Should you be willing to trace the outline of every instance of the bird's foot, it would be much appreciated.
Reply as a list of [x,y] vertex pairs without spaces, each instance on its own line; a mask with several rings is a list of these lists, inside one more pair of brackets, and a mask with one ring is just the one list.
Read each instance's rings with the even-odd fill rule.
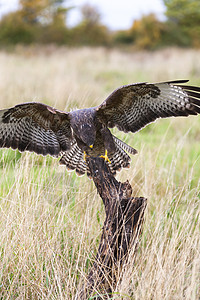
[[108,155],[107,150],[105,150],[105,155],[104,156],[102,155],[99,157],[104,158],[104,160],[109,162],[110,163],[111,163],[110,158],[109,160],[107,153]]
[[86,158],[89,157],[84,150],[83,158],[86,163]]

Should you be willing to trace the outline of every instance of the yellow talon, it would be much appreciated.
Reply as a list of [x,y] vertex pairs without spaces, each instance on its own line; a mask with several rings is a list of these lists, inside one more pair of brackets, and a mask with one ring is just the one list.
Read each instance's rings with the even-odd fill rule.
[[109,160],[107,153],[108,155],[107,150],[106,148],[105,153],[104,157],[102,154],[100,157],[105,159],[104,160],[109,162],[110,163],[111,163],[110,158]]
[[87,155],[85,151],[84,152],[83,158],[86,163],[86,159]]
[[[86,153],[86,151],[84,151],[83,154],[83,158],[86,163],[86,158],[89,157]],[[92,150],[93,146],[93,145],[89,145],[89,146]]]

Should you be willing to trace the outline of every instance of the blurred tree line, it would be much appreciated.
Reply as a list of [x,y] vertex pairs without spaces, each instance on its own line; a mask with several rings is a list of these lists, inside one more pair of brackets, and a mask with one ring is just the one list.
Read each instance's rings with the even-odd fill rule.
[[166,19],[161,21],[153,14],[142,16],[139,20],[135,20],[132,25],[128,30],[124,30],[112,32],[101,22],[101,17],[99,11],[95,7],[88,4],[83,5],[81,9],[82,18],[79,24],[72,28],[68,26],[67,21],[68,13],[73,7],[65,7],[66,0],[19,0],[20,5],[18,10],[7,14],[0,21],[0,45],[29,44],[37,43],[40,44],[46,44],[53,43],[62,45],[77,46],[85,45],[96,46],[102,45],[105,46],[129,46],[140,49],[155,49],[161,47],[175,45],[185,47],[200,47],[200,0],[163,0],[166,7]]

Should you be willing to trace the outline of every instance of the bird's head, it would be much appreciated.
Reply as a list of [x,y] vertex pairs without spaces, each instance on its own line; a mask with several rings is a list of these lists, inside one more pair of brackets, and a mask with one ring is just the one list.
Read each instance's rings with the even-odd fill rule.
[[76,137],[79,141],[80,143],[79,145],[83,144],[82,145],[82,149],[87,150],[87,148],[92,148],[95,142],[96,136],[96,128],[95,124],[94,115],[95,111],[90,109],[81,109],[70,113],[70,119],[71,119],[70,123],[74,133]]
[[75,135],[81,143],[84,150],[85,152],[87,149],[88,148],[93,148],[94,142],[95,144],[96,134],[96,129],[94,125],[94,124],[78,122],[74,123],[76,124],[71,124],[73,125],[72,127]]
[[83,143],[87,145],[88,147],[92,148],[95,142],[96,136],[96,129],[94,125],[92,124],[84,124],[86,123],[82,124],[81,123],[79,133],[79,137]]

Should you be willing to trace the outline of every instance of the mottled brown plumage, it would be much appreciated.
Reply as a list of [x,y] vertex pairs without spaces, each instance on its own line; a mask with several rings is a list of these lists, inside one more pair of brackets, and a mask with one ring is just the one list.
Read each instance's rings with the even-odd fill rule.
[[44,155],[50,154],[51,156],[61,157],[60,162],[71,170],[75,169],[80,176],[86,172],[90,175],[87,165],[83,158],[83,153],[90,156],[101,156],[107,151],[110,162],[107,162],[111,170],[114,174],[123,167],[129,167],[130,163],[130,158],[126,151],[134,155],[137,151],[122,141],[113,136],[108,128],[116,127],[125,132],[136,132],[149,123],[159,118],[194,115],[200,114],[200,87],[183,85],[187,80],[180,80],[178,81],[164,82],[155,84],[143,83],[133,84],[121,87],[115,91],[99,106],[86,109],[82,109],[70,112],[63,112],[46,105],[39,103],[28,103],[20,104],[8,109],[4,109],[0,111],[0,147],[9,147],[23,151],[32,151]]

